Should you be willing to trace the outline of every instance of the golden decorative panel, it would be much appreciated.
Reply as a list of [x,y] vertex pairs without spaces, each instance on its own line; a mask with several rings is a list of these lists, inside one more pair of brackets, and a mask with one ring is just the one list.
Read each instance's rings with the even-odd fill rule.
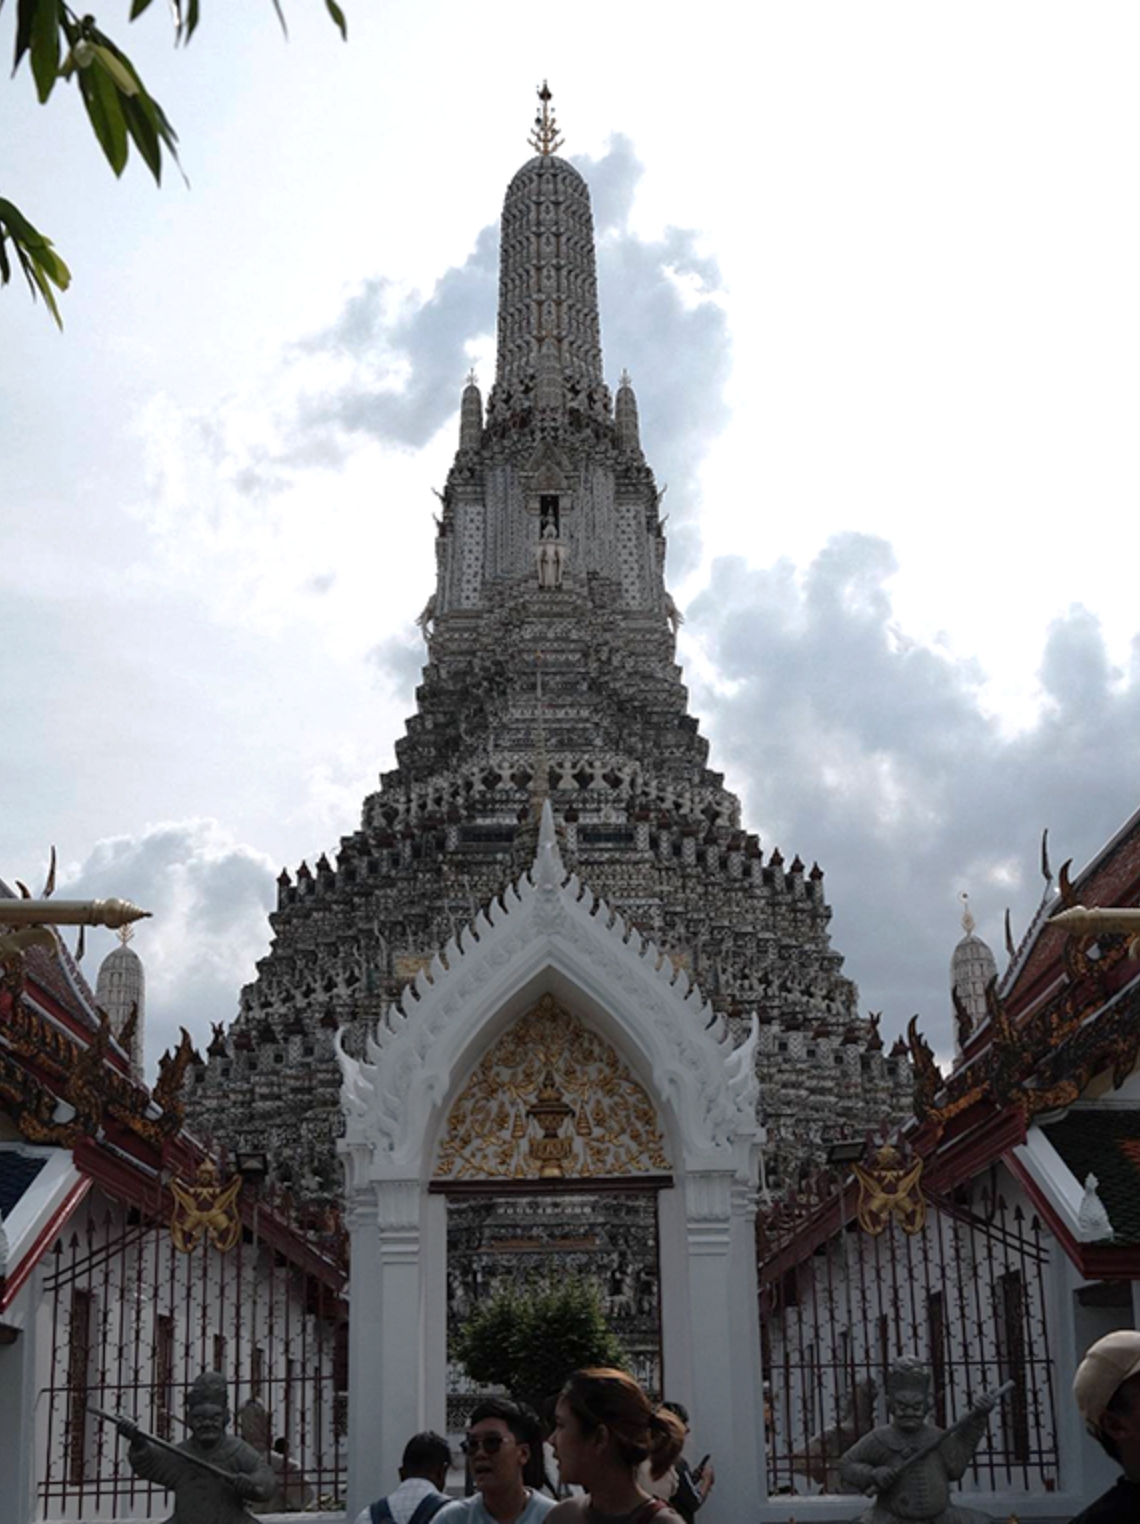
[[926,1205],[921,1188],[923,1159],[908,1160],[894,1145],[886,1144],[877,1149],[867,1165],[856,1163],[851,1167],[859,1184],[858,1221],[863,1230],[874,1237],[880,1235],[894,1217],[904,1232],[913,1236],[922,1230],[926,1220]]
[[212,1160],[206,1158],[199,1165],[193,1180],[170,1179],[170,1190],[175,1202],[170,1225],[171,1235],[176,1248],[182,1253],[191,1253],[205,1237],[220,1252],[227,1252],[234,1247],[240,1237],[242,1224],[238,1199],[242,1185],[242,1178],[236,1174],[224,1185]]
[[541,1179],[605,1177],[668,1172],[670,1168],[653,1103],[613,1048],[548,995],[504,1034],[483,1057],[452,1106],[434,1174],[443,1179]]

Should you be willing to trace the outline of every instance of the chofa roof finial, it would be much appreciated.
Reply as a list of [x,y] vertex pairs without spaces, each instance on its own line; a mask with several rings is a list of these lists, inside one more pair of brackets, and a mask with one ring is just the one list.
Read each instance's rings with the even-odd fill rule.
[[553,99],[546,80],[537,92],[542,107],[535,117],[534,129],[528,138],[529,145],[539,154],[544,157],[553,155],[562,147],[564,139],[560,136],[554,112],[550,108],[549,103]]

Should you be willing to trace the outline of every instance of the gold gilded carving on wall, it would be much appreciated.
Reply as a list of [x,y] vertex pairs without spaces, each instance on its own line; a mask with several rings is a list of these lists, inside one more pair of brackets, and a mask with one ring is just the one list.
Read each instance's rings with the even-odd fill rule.
[[176,1249],[184,1253],[192,1253],[204,1236],[219,1251],[224,1253],[235,1247],[241,1232],[241,1215],[237,1201],[243,1180],[237,1175],[223,1185],[213,1161],[206,1159],[201,1162],[192,1181],[170,1180],[170,1190],[175,1202],[170,1225],[171,1235]]
[[926,1219],[926,1204],[920,1187],[924,1161],[920,1158],[911,1162],[893,1145],[887,1144],[877,1149],[867,1166],[856,1163],[851,1167],[859,1185],[858,1221],[863,1230],[874,1237],[880,1235],[893,1217],[907,1235],[914,1235],[921,1231]]
[[656,1114],[648,1095],[612,1047],[548,995],[504,1034],[482,1058],[453,1105],[440,1148],[434,1177],[457,1179],[525,1179],[585,1178],[668,1172],[670,1168]]

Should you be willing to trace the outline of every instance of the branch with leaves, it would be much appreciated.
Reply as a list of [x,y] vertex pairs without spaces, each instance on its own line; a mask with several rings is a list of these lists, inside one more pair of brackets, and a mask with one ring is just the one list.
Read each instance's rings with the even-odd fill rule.
[[[132,144],[160,185],[164,156],[178,166],[177,136],[158,102],[149,94],[131,60],[96,24],[93,15],[78,16],[64,0],[16,0],[15,72],[27,56],[39,103],[46,105],[58,81],[77,82],[92,130],[116,176],[124,171]],[[55,293],[67,290],[72,276],[50,240],[11,202],[0,198],[0,285],[7,285],[13,273],[13,258],[25,275],[34,298],[40,295],[59,326],[63,327]],[[190,42],[200,18],[199,0],[171,0],[176,44]],[[326,9],[344,38],[348,37],[345,17],[336,0],[325,0]],[[132,22],[149,8],[153,0],[132,0],[129,17]],[[271,0],[283,29],[287,31],[280,0]]]

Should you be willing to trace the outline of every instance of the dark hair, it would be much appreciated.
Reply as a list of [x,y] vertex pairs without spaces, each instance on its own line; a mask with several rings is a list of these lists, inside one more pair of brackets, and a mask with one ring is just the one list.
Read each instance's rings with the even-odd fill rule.
[[1134,1404],[1140,1400],[1140,1372],[1124,1380],[1115,1390],[1097,1424],[1091,1431],[1094,1437],[1111,1459],[1119,1463],[1121,1459],[1119,1448],[1115,1440],[1105,1433],[1102,1427],[1104,1414],[1111,1414],[1119,1416],[1127,1416],[1131,1414]]
[[690,1415],[685,1405],[678,1401],[666,1400],[662,1400],[661,1407],[676,1415],[684,1425],[688,1426],[690,1423]]
[[656,1408],[632,1376],[616,1368],[589,1368],[574,1372],[560,1394],[586,1433],[604,1425],[612,1436],[620,1459],[632,1469],[648,1458],[653,1479],[661,1477],[681,1452],[685,1440],[684,1426],[676,1414],[665,1407]]
[[529,1445],[533,1451],[541,1442],[541,1427],[537,1416],[533,1410],[506,1397],[490,1396],[480,1400],[471,1411],[468,1421],[469,1426],[487,1419],[499,1419],[509,1428],[516,1441]]
[[447,1440],[434,1431],[424,1431],[411,1437],[404,1448],[401,1467],[408,1475],[420,1477],[451,1467],[451,1449]]

